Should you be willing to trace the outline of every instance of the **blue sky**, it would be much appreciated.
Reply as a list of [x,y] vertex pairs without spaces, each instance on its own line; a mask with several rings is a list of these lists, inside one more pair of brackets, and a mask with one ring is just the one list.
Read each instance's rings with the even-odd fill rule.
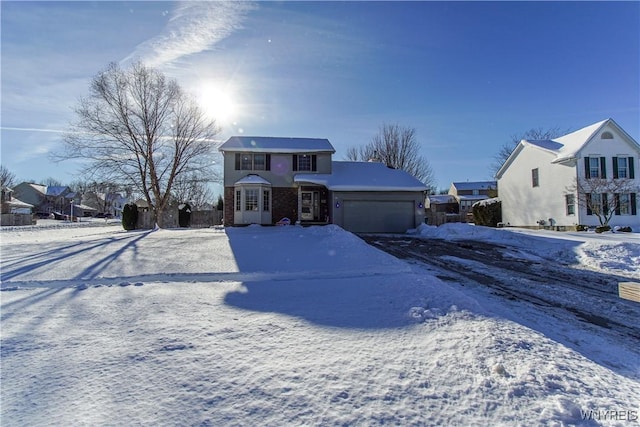
[[1,162],[21,179],[41,181],[51,176],[67,184],[76,179],[77,162],[51,163],[47,153],[57,149],[79,97],[87,95],[89,80],[113,61],[125,64],[139,58],[178,80],[182,87],[196,95],[208,112],[219,115],[223,140],[232,135],[327,137],[336,149],[335,160],[342,160],[348,146],[367,144],[383,123],[394,123],[415,128],[423,155],[430,161],[439,188],[448,188],[452,181],[491,180],[490,165],[501,145],[532,127],[577,129],[610,117],[640,142],[640,2],[224,2],[1,2],[2,30]]

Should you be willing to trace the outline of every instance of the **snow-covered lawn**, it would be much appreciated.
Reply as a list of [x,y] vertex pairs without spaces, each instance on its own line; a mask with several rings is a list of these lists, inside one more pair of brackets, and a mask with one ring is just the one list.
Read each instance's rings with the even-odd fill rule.
[[[453,283],[445,283],[421,269],[387,255],[337,227],[253,227],[226,229],[123,231],[119,226],[12,229],[1,231],[1,426],[75,425],[483,425],[638,425],[640,414],[640,350],[636,343],[622,344],[585,336],[580,339],[594,342],[593,357],[547,337],[556,325],[542,322],[534,328],[519,323],[494,300]],[[453,226],[420,230],[421,235],[456,239],[465,234],[489,241],[501,241],[519,248],[517,257],[565,257],[592,268],[638,277],[640,242],[636,233],[600,235],[531,232]],[[608,364],[597,363],[605,352]]]

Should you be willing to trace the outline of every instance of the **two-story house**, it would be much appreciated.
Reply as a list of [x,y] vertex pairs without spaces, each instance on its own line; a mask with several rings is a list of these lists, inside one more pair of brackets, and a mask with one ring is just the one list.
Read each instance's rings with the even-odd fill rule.
[[[640,180],[637,175],[640,145],[632,138],[612,119],[607,119],[552,140],[521,140],[497,173],[499,195],[502,202],[502,222],[512,226],[536,227],[542,224],[571,229],[577,225],[598,226],[600,221],[589,205],[583,202],[592,197],[604,205],[611,205],[612,216],[608,225],[630,226],[637,230],[640,225],[637,193],[640,188]],[[627,190],[611,194],[604,192],[599,194],[581,193],[582,189],[588,187],[590,180],[612,181],[610,188],[616,188],[615,183],[625,180]]]
[[477,182],[453,182],[450,187],[448,194],[454,197],[459,206],[459,214],[463,217],[471,213],[473,204],[479,201],[489,198],[496,197],[497,191],[497,185],[496,181],[481,181]]
[[1,210],[0,210],[2,214],[32,214],[33,205],[23,202],[17,198],[13,197],[13,191],[10,187],[3,186],[1,189],[1,194],[0,198],[1,204]]
[[48,214],[56,212],[63,214],[69,214],[71,210],[71,204],[76,196],[68,186],[48,186],[23,182],[13,187],[15,196],[24,202],[34,206],[37,214]]
[[286,217],[291,223],[310,224],[336,224],[350,231],[363,232],[403,232],[424,222],[424,193],[427,189],[425,185],[404,171],[391,169],[380,163],[370,162],[341,162],[331,160],[335,150],[327,139],[234,136],[228,139],[220,148],[224,158],[224,222],[225,226],[253,224],[273,225]]

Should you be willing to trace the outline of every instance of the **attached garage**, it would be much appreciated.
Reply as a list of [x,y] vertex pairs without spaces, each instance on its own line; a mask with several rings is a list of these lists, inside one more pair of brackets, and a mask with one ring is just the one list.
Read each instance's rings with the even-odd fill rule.
[[408,229],[415,228],[415,210],[413,201],[399,200],[345,200],[343,203],[343,220],[342,227],[347,230],[354,232],[374,232],[405,233]]
[[301,186],[312,184],[326,188],[328,192],[329,221],[351,232],[366,233],[403,233],[418,226],[424,222],[424,206],[426,186],[415,178],[402,170],[391,169],[380,163],[370,162],[332,162],[332,174],[299,174],[294,177],[294,181]]

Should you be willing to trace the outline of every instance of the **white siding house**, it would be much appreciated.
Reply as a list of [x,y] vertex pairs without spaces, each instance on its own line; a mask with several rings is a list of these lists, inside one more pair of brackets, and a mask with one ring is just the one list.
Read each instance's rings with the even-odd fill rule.
[[600,225],[598,217],[581,202],[586,195],[577,193],[576,186],[578,180],[605,178],[609,180],[627,179],[633,189],[623,194],[599,194],[599,198],[622,200],[622,205],[611,217],[609,225],[630,226],[637,232],[640,228],[640,216],[638,212],[638,193],[640,189],[639,165],[640,145],[632,138],[612,119],[607,119],[553,140],[521,140],[497,173],[498,190],[502,204],[502,220],[505,225],[528,227],[543,225],[572,228],[577,225],[595,226]]

